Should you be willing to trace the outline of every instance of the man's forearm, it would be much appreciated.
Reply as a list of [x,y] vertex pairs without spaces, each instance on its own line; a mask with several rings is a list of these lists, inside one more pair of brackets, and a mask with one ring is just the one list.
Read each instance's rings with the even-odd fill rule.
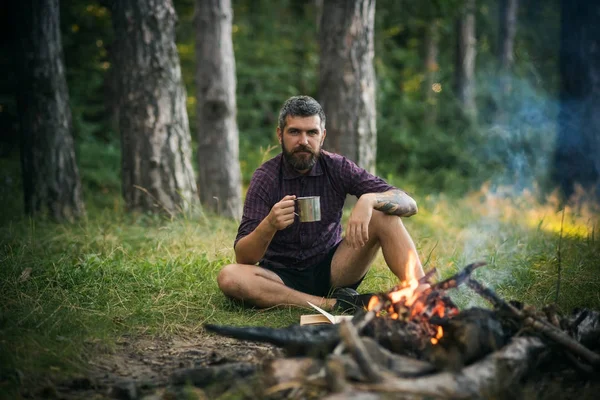
[[415,200],[403,191],[397,189],[379,193],[373,193],[375,199],[373,208],[386,214],[395,215],[402,217],[408,217],[417,213],[418,209]]
[[257,263],[262,258],[266,251],[277,230],[272,226],[269,223],[266,218],[256,227],[255,230],[238,241],[235,247],[236,262],[242,264],[247,264],[252,265]]

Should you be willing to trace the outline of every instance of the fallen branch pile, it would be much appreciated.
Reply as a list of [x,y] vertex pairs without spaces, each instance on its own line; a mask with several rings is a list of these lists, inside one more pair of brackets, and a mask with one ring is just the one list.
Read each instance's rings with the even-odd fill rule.
[[[207,330],[237,339],[271,343],[284,349],[288,357],[266,361],[252,376],[260,381],[261,398],[278,398],[376,399],[381,398],[488,398],[504,395],[522,383],[523,379],[542,362],[554,359],[566,360],[586,379],[600,371],[600,315],[596,312],[582,309],[570,318],[562,318],[549,308],[541,312],[506,301],[472,277],[472,272],[486,263],[473,263],[449,279],[431,284],[428,289],[408,297],[406,287],[398,287],[389,292],[374,296],[368,311],[363,311],[337,325],[296,325],[281,329],[262,327],[234,327],[206,325]],[[491,303],[493,309],[471,308],[460,312],[444,292],[464,284]],[[201,386],[190,374],[184,373],[178,377]],[[428,282],[434,274],[431,270],[420,282]]]

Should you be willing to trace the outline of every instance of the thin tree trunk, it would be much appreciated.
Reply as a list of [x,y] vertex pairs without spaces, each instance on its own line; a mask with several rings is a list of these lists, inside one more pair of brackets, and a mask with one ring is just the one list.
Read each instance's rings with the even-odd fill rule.
[[442,86],[433,86],[438,84],[437,77],[439,69],[438,55],[439,51],[439,22],[434,18],[426,28],[425,37],[425,80],[424,87],[426,106],[425,122],[427,126],[435,126],[437,117],[437,101],[436,97]]
[[325,142],[326,147],[351,159],[367,170],[374,172],[376,157],[376,99],[375,76],[373,64],[374,52],[374,32],[375,0],[325,0],[319,34],[320,40],[320,71],[319,96],[327,118],[327,138]]
[[116,36],[114,47],[119,86],[119,125],[122,143],[122,175],[123,193],[128,209],[139,211],[151,211],[172,213],[187,210],[197,203],[197,190],[191,159],[191,140],[186,105],[186,95],[182,80],[179,58],[175,43],[175,32],[176,14],[171,0],[120,0],[114,2],[113,22]]
[[315,13],[317,32],[321,31],[320,30],[320,27],[322,19],[323,10],[323,6],[324,0],[314,0],[315,9]]
[[558,134],[553,175],[567,197],[574,193],[575,185],[579,184],[586,189],[595,191],[596,196],[600,196],[600,39],[600,25],[597,20],[600,13],[600,0],[562,0],[561,6],[560,72],[562,79],[560,93],[560,107],[558,119]]
[[17,58],[17,74],[20,78],[17,98],[19,109],[21,136],[21,160],[23,180],[25,211],[28,215],[47,214],[58,221],[69,220],[82,216],[85,212],[80,179],[76,162],[72,132],[72,118],[69,102],[59,24],[60,17],[58,0],[48,0],[34,1],[18,1],[15,15]]
[[213,211],[231,218],[240,219],[242,210],[241,189],[241,176],[239,160],[239,136],[236,115],[237,111],[235,94],[236,90],[235,63],[232,41],[232,10],[230,0],[197,0],[196,5],[196,53],[197,63],[196,76],[197,98],[197,124],[199,179],[200,198],[203,205]]
[[475,69],[476,48],[475,25],[475,0],[465,0],[464,6],[461,14],[457,22],[457,32],[456,75],[456,93],[464,113],[469,117],[474,118],[476,114],[475,95],[475,79],[474,75]]
[[517,23],[518,0],[500,0],[499,11],[499,35],[498,58],[500,71],[507,72],[511,69],[514,59],[514,41],[516,33]]
[[498,98],[499,102],[495,117],[497,123],[504,124],[508,118],[508,112],[507,107],[509,106],[510,94],[512,87],[512,78],[511,73],[514,57],[514,42],[517,25],[517,18],[518,0],[500,0],[499,9],[499,27],[497,57],[498,63]]

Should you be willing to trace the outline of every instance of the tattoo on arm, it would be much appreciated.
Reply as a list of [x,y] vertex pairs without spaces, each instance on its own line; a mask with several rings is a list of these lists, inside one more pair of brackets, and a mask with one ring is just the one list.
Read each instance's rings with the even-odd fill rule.
[[402,217],[408,217],[416,214],[417,210],[416,202],[404,192],[400,190],[392,190],[385,192],[376,194],[376,202],[374,209],[390,215],[396,215]]

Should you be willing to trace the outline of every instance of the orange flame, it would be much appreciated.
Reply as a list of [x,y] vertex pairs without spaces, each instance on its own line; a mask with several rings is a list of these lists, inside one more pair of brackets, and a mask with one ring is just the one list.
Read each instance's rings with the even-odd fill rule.
[[431,338],[431,343],[434,345],[438,343],[439,341],[443,336],[443,328],[440,326],[437,327],[437,332],[435,337]]
[[414,322],[422,324],[429,333],[435,330],[435,335],[430,336],[430,340],[433,345],[437,345],[444,334],[442,327],[431,323],[430,318],[437,315],[440,318],[451,317],[458,314],[458,309],[451,304],[447,305],[442,297],[430,296],[431,291],[427,292],[418,291],[420,283],[414,274],[417,270],[418,260],[417,256],[411,252],[408,256],[405,269],[406,273],[406,280],[402,282],[390,292],[386,294],[387,299],[380,295],[373,295],[368,303],[367,310],[376,312],[375,316],[380,317],[380,313],[386,314],[387,318],[395,320],[408,318]]
[[389,293],[388,295],[393,304],[401,301],[404,297],[406,306],[411,306],[416,298],[415,294],[415,290],[419,284],[416,279],[412,279],[409,283],[403,282],[403,287],[396,291]]
[[379,298],[378,297],[374,295],[375,296],[372,296],[368,303],[367,310],[373,310],[380,302]]
[[433,310],[432,314],[434,315],[438,315],[438,316],[443,318],[445,314],[445,308],[443,304],[441,303],[437,303]]

